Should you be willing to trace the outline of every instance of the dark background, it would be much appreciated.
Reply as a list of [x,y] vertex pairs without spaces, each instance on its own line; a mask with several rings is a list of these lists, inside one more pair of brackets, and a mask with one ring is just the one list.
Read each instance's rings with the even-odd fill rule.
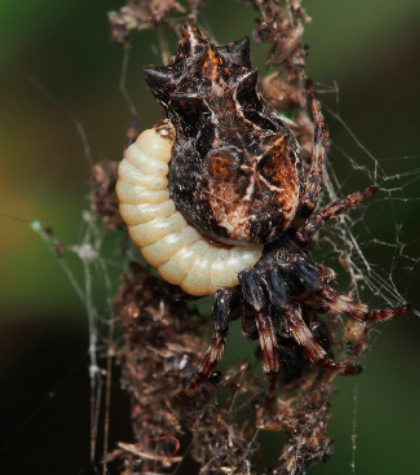
[[[0,301],[0,388],[0,464],[7,473],[77,474],[89,472],[89,428],[88,329],[85,309],[51,253],[27,223],[35,219],[52,228],[64,243],[81,243],[81,211],[87,207],[89,169],[77,131],[68,114],[53,102],[55,98],[84,124],[95,161],[120,160],[130,112],[119,90],[123,50],[111,42],[106,13],[123,5],[114,1],[23,1],[1,5],[0,26],[0,151],[1,164],[0,187],[1,264]],[[340,115],[362,143],[384,164],[389,174],[402,173],[401,181],[386,183],[403,191],[391,194],[396,203],[391,214],[385,197],[363,223],[373,235],[393,244],[397,239],[410,244],[402,250],[414,259],[410,261],[395,255],[393,247],[377,246],[373,264],[397,276],[400,294],[420,308],[419,285],[420,157],[419,153],[420,3],[416,0],[395,0],[338,2],[333,0],[309,0],[303,3],[313,20],[305,29],[305,39],[311,46],[307,72],[319,86],[339,83]],[[335,455],[328,463],[309,470],[309,474],[352,474],[352,435],[356,435],[356,474],[417,473],[420,442],[420,325],[418,317],[412,313],[380,327],[380,335],[374,333],[374,346],[361,361],[366,369],[358,379],[343,378],[336,382],[338,393],[334,400],[331,433],[336,436]],[[155,31],[135,32],[126,86],[140,113],[140,129],[152,126],[160,113],[139,72],[143,65],[160,63]],[[250,5],[232,0],[208,2],[202,21],[212,29],[219,43],[227,43],[251,32],[255,13]],[[335,151],[334,169],[346,193],[362,187],[348,159],[340,159],[339,149],[350,155],[356,163],[373,169],[373,163],[350,139],[343,126],[327,115]],[[128,410],[119,391],[115,389],[111,433],[113,440],[129,440]],[[266,451],[268,463],[275,465],[277,453],[275,436],[262,434],[259,441],[272,444]],[[225,363],[242,346],[242,356],[250,349],[235,333]],[[253,62],[264,73],[264,49],[253,44]],[[324,95],[322,101],[336,111],[335,95]],[[34,87],[33,78],[42,83],[50,98]],[[118,265],[112,273],[115,283],[119,272]],[[80,269],[75,263],[74,272],[80,276]]]

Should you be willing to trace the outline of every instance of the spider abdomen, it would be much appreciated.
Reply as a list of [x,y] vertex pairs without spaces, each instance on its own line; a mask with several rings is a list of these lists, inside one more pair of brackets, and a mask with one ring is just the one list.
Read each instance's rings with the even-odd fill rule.
[[143,68],[143,74],[153,94],[167,112],[167,116],[175,128],[176,138],[169,167],[169,190],[176,205],[187,221],[208,238],[231,245],[263,245],[276,241],[290,226],[295,216],[299,199],[301,169],[299,144],[285,122],[259,95],[257,89],[258,74],[251,67],[249,42],[246,38],[224,46],[216,46],[191,24],[185,23],[176,55],[168,65]]
[[168,121],[143,132],[127,150],[125,156],[119,167],[119,178],[116,189],[120,203],[120,212],[128,227],[129,233],[134,242],[140,247],[142,254],[148,263],[154,266],[165,280],[180,287],[191,295],[214,295],[218,288],[238,285],[238,273],[245,268],[254,266],[261,256],[263,245],[224,246],[208,240],[189,224],[177,209],[169,193],[167,176],[169,163],[175,139],[172,125]]

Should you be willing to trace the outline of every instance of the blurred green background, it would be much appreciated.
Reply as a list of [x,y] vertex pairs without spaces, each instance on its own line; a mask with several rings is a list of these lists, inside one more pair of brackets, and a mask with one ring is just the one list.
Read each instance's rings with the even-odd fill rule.
[[[84,125],[94,161],[121,159],[130,112],[119,90],[123,50],[111,42],[107,13],[124,5],[114,1],[41,0],[37,2],[23,0],[1,4],[0,27],[0,185],[1,267],[0,298],[2,309],[0,320],[1,435],[0,459],[6,473],[65,474],[89,473],[89,431],[88,330],[85,310],[53,256],[27,223],[38,218],[44,226],[51,226],[61,242],[80,243],[82,236],[81,213],[87,206],[89,167],[71,114]],[[401,173],[401,180],[387,183],[387,188],[398,187],[390,209],[385,197],[362,224],[375,236],[393,244],[397,239],[410,244],[403,250],[412,260],[400,257],[391,246],[373,254],[377,268],[392,269],[402,295],[420,309],[419,233],[420,229],[420,136],[419,132],[420,82],[420,2],[416,0],[389,0],[340,2],[332,0],[309,0],[303,3],[313,20],[305,29],[305,40],[311,45],[307,72],[320,86],[339,83],[339,112],[344,121],[391,175]],[[337,437],[333,459],[308,471],[313,474],[351,474],[354,455],[357,475],[373,474],[418,473],[420,440],[420,321],[413,313],[381,327],[372,349],[363,359],[366,369],[359,378],[337,380],[338,394],[334,400],[331,433]],[[127,78],[127,89],[140,114],[140,129],[152,126],[160,113],[139,72],[143,65],[161,63],[155,31],[134,32]],[[205,27],[210,27],[219,43],[226,43],[252,32],[255,10],[243,1],[209,1],[201,18]],[[373,161],[356,146],[340,123],[327,114],[334,147],[334,169],[345,193],[367,186],[359,181],[348,161],[339,158],[347,154],[358,163],[373,169]],[[127,405],[117,406],[122,395],[116,390],[114,412],[118,413],[111,427],[111,438],[127,440],[130,425]],[[270,445],[267,461],[274,467],[279,448],[273,435],[263,433],[259,440]],[[253,45],[253,61],[263,73],[266,49]],[[323,103],[337,112],[336,96],[327,94],[321,96]],[[235,325],[231,342],[241,342]],[[117,265],[111,275],[116,283],[120,269]],[[33,81],[41,83],[48,94],[42,94]],[[224,366],[235,351],[229,350]],[[244,344],[243,356],[252,346]],[[357,449],[352,452],[353,435]],[[172,51],[176,41],[169,39]]]

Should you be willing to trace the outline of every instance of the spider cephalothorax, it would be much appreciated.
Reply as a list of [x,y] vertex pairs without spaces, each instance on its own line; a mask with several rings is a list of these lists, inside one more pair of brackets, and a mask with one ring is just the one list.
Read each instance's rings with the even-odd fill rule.
[[175,57],[168,66],[144,68],[143,73],[153,93],[168,113],[168,117],[176,129],[176,138],[169,170],[169,187],[172,198],[185,218],[208,237],[231,244],[246,243],[264,244],[274,241],[288,228],[295,215],[299,194],[300,165],[299,156],[299,145],[289,129],[281,119],[260,97],[256,90],[257,82],[257,70],[251,70],[249,42],[246,38],[224,46],[215,46],[191,25],[187,24]]
[[336,277],[334,272],[307,256],[313,234],[330,219],[342,214],[379,190],[374,186],[332,203],[313,217],[322,183],[322,164],[328,131],[313,84],[308,80],[308,91],[315,123],[313,154],[308,179],[304,180],[300,170],[299,145],[284,121],[256,93],[257,74],[250,68],[249,45],[246,39],[220,47],[213,45],[192,25],[186,23],[176,56],[168,66],[145,68],[144,75],[155,97],[167,111],[169,119],[142,133],[134,144],[129,147],[119,169],[118,193],[121,213],[132,237],[149,263],[156,267],[163,278],[192,295],[216,295],[211,313],[216,327],[211,345],[185,393],[196,391],[214,371],[223,351],[230,320],[236,309],[241,311],[243,334],[250,339],[259,338],[269,383],[268,402],[276,397],[280,366],[277,345],[280,338],[293,337],[312,363],[343,374],[356,374],[360,367],[331,360],[309,329],[308,314],[316,324],[316,313],[332,309],[361,321],[385,321],[408,310],[408,304],[385,310],[372,310],[337,293],[330,286]]

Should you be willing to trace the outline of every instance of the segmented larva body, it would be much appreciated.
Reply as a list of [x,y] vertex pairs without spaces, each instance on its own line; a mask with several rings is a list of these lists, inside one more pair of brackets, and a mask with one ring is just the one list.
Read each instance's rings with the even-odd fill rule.
[[262,255],[263,245],[240,245],[231,247],[208,240],[189,224],[177,209],[169,193],[167,178],[172,149],[175,141],[175,133],[172,125],[168,120],[151,129],[145,130],[126,151],[125,156],[119,166],[119,177],[116,188],[120,204],[120,212],[128,227],[129,234],[139,248],[147,262],[158,269],[159,274],[170,283],[178,285],[189,294],[197,296],[214,295],[219,287],[232,287],[238,285],[238,273],[245,268],[254,266]]

